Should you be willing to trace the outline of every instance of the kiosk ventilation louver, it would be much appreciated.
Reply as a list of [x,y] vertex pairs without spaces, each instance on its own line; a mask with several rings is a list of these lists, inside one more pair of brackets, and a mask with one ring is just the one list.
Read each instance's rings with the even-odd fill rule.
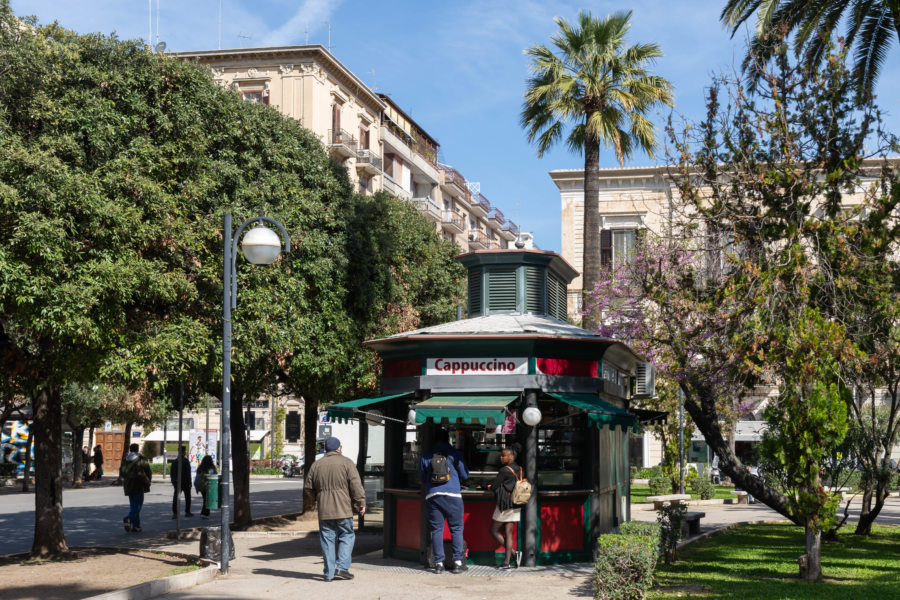
[[634,398],[651,398],[655,396],[655,366],[649,362],[638,362],[636,366],[635,389]]

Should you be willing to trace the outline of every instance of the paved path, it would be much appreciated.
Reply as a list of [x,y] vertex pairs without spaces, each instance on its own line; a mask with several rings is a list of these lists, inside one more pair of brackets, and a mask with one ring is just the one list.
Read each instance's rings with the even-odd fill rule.
[[[69,545],[140,547],[164,536],[166,531],[175,529],[175,521],[171,519],[172,485],[156,475],[141,513],[143,530],[142,534],[126,533],[121,522],[128,512],[128,500],[121,487],[111,486],[112,476],[100,482],[91,482],[83,489],[65,489],[63,493],[63,518],[66,540]],[[1,554],[12,554],[30,551],[33,539],[34,523],[34,495],[4,490],[0,497],[0,538],[2,542]],[[298,478],[286,479],[251,479],[251,510],[254,518],[297,512],[301,509],[302,480]],[[192,499],[192,510],[195,517],[182,519],[182,527],[194,527],[212,522],[200,519],[201,496],[195,494]],[[218,518],[219,512],[213,510],[212,521]]]

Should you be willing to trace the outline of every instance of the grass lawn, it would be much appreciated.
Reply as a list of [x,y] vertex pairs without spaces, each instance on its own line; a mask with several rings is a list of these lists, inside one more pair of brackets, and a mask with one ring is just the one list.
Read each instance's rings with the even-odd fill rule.
[[762,525],[744,525],[727,533],[692,544],[682,551],[676,564],[657,566],[655,587],[647,597],[653,600],[690,597],[712,599],[738,598],[742,600],[758,599],[775,600],[781,599],[850,600],[878,599],[883,600],[900,598],[900,526],[875,526],[870,538],[856,537],[846,527],[836,543],[822,543],[822,557],[823,583],[807,584],[798,579],[797,557],[804,552],[804,535],[802,529],[788,524],[766,524]]
[[[651,495],[649,485],[643,484],[633,484],[631,487],[631,503],[647,503],[646,498]],[[737,495],[731,493],[735,488],[731,486],[714,485],[715,491],[714,499],[737,498]],[[693,493],[691,498],[699,499],[699,495]],[[686,493],[690,493],[690,489],[686,487]]]

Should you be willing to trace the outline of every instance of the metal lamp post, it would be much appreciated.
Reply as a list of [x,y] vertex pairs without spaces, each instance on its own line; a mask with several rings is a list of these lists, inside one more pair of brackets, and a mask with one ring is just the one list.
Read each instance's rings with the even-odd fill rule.
[[263,221],[277,227],[283,236],[285,252],[290,253],[290,237],[283,225],[274,219],[266,217],[256,217],[246,220],[232,235],[232,216],[229,212],[224,218],[224,259],[223,346],[222,438],[221,499],[221,547],[220,569],[223,574],[227,574],[230,551],[230,461],[231,455],[230,432],[230,399],[232,332],[231,312],[236,306],[237,281],[235,275],[239,241],[243,232],[250,224],[257,222],[261,226],[248,231],[241,246],[245,257],[253,264],[272,264],[281,253],[282,242],[276,233],[262,225]]

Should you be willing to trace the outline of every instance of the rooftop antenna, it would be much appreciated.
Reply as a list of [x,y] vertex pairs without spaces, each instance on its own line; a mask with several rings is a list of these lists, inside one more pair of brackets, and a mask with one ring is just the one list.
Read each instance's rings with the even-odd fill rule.
[[242,39],[242,47],[246,47],[245,43],[247,39],[248,40],[252,39],[253,35],[251,34],[247,35],[241,34],[243,33],[239,31],[238,35],[236,36]]
[[156,7],[156,40],[157,46],[159,43],[159,22],[160,4],[160,0],[157,0]]
[[218,49],[221,49],[222,29],[222,0],[219,0],[218,7]]
[[305,28],[305,44],[308,45],[309,43],[309,32],[308,21]]
[[331,25],[330,21],[324,21],[323,23],[327,25],[328,31],[328,43],[327,48],[329,52],[333,54],[332,49],[334,48],[331,44]]
[[148,0],[148,30],[147,45],[152,44],[152,0]]
[[372,89],[373,91],[377,91],[378,87],[377,86],[377,82],[376,73],[374,69],[370,71],[370,73],[373,77],[373,82]]

